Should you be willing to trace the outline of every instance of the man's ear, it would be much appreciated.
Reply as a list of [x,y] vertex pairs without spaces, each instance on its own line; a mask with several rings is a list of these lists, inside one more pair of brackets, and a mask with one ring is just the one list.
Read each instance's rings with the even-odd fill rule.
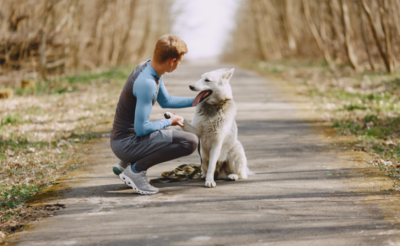
[[171,58],[169,61],[169,65],[172,66],[174,66],[172,65],[176,62],[176,58]]
[[232,68],[230,69],[223,74],[222,79],[229,81],[231,78],[234,72],[234,68]]

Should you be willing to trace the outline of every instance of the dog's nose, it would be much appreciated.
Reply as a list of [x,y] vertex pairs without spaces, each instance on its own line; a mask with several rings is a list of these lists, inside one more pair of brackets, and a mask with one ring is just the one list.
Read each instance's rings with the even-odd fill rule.
[[192,90],[196,89],[195,88],[195,87],[191,85],[188,87]]

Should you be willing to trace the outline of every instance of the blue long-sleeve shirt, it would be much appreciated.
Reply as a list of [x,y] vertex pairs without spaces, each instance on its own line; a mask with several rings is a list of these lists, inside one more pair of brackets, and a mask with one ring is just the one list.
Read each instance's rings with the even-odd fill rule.
[[187,98],[170,96],[163,82],[162,75],[161,79],[149,63],[148,65],[149,60],[146,67],[137,78],[133,87],[133,95],[137,98],[136,106],[134,124],[134,130],[138,136],[143,136],[155,131],[162,129],[171,125],[171,120],[165,119],[154,121],[149,120],[154,98],[157,90],[155,78],[159,78],[159,84],[160,82],[159,91],[157,97],[157,101],[162,108],[180,108],[191,107],[194,100],[194,98]]

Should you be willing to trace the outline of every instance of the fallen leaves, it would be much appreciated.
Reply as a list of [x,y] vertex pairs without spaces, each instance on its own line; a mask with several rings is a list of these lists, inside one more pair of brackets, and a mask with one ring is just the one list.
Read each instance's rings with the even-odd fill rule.
[[5,152],[6,156],[11,157],[15,155],[15,152],[9,149],[8,148]]
[[389,140],[385,142],[384,143],[388,146],[397,146],[398,144],[394,142],[392,141],[394,140]]
[[392,162],[393,161],[386,161],[380,158],[381,157],[376,157],[374,160],[373,165],[377,166],[382,165],[387,167],[391,167],[394,166]]
[[6,234],[4,232],[0,231],[0,242],[1,244],[4,240],[6,236]]
[[23,208],[19,208],[9,209],[5,211],[0,212],[1,217],[0,224],[0,239],[4,240],[6,236],[6,232],[8,234],[21,230],[24,226],[26,224],[32,221],[37,221],[43,218],[47,217],[51,217],[55,215],[59,210],[66,208],[64,204],[55,203],[57,204],[48,204],[41,206],[26,206]]
[[28,153],[34,153],[35,152],[35,148],[31,147],[30,146],[27,150]]

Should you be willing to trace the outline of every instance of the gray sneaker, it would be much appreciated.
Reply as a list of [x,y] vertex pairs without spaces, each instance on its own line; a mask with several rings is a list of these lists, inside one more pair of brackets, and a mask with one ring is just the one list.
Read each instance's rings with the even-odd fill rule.
[[129,164],[125,170],[119,175],[121,179],[122,180],[129,186],[131,187],[139,193],[144,195],[149,194],[154,194],[158,193],[159,190],[155,187],[151,186],[148,181],[146,175],[146,171],[143,171],[139,173],[134,173],[131,169],[131,164]]
[[115,175],[120,175],[126,168],[128,164],[128,163],[121,161],[113,167],[113,171]]
[[122,182],[126,182],[121,178],[120,174],[127,168],[127,163],[122,161],[121,160],[118,164],[113,167],[113,171],[115,175],[118,175]]

